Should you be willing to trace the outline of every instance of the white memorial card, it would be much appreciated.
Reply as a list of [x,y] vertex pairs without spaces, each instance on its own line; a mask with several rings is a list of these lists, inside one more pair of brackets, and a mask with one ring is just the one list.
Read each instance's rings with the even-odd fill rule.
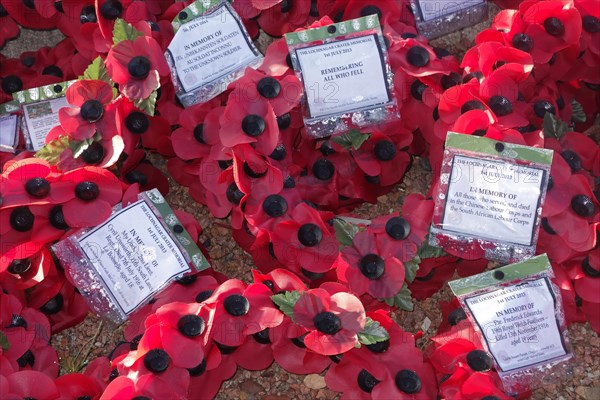
[[248,40],[240,23],[225,5],[221,5],[213,11],[181,25],[168,48],[172,56],[177,74],[183,88],[187,92],[210,83],[239,69],[254,62],[257,58]]
[[61,97],[23,105],[23,114],[32,150],[37,151],[44,147],[46,137],[50,130],[59,124],[58,112],[60,108],[70,106],[65,97]]
[[557,322],[555,312],[555,299],[547,278],[540,278],[479,295],[470,297],[464,299],[479,327],[488,345],[490,351],[501,369],[505,372],[541,363],[563,356],[567,354]]
[[17,115],[9,115],[0,116],[0,151],[7,152],[14,152],[14,148],[18,141],[17,134]]
[[535,222],[542,192],[542,186],[545,170],[526,166],[520,166],[500,161],[494,161],[459,155],[454,155],[441,227],[446,230],[471,235],[485,239],[498,240],[521,245],[531,245],[534,235]]
[[383,105],[390,102],[391,98],[387,82],[386,66],[384,56],[379,48],[377,34],[342,40],[329,43],[296,49],[296,54],[302,73],[305,92],[308,107],[311,118],[317,118],[340,114]]
[[149,206],[143,199],[115,213],[105,222],[77,240],[81,248],[98,272],[105,285],[124,313],[128,314],[141,304],[149,300],[152,295],[170,280],[190,271],[190,267],[181,251]]
[[476,6],[476,5],[484,3],[484,0],[466,0],[462,1],[448,0],[417,0],[419,10],[420,10],[423,21],[429,21]]

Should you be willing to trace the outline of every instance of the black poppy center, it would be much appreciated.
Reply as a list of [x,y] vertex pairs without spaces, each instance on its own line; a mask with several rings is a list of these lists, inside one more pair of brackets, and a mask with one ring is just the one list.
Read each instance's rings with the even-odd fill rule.
[[367,393],[371,393],[373,389],[380,381],[378,380],[371,374],[367,370],[362,369],[359,373],[357,377],[357,381],[359,388],[363,391]]
[[242,121],[242,129],[245,134],[252,137],[256,137],[262,134],[266,128],[266,124],[265,120],[261,117],[257,115],[252,114],[246,116]]
[[571,199],[571,207],[576,214],[580,216],[585,218],[590,217],[595,213],[595,207],[591,198],[587,196],[582,194],[578,194]]
[[548,112],[552,114],[556,114],[556,111],[553,105],[548,101],[544,100],[539,100],[541,101],[537,101],[534,105],[534,113],[540,118],[544,118],[545,114]]
[[328,159],[321,158],[314,163],[312,167],[312,171],[314,176],[318,179],[324,181],[330,180],[333,176],[335,172],[335,168],[333,164]]
[[378,18],[381,20],[383,14],[382,13],[381,9],[373,5],[367,5],[361,9],[360,15],[363,17],[371,15],[377,14]]
[[269,329],[267,328],[263,330],[256,333],[252,335],[255,341],[261,344],[269,344],[271,343],[269,335]]
[[12,261],[7,269],[9,273],[14,274],[22,274],[28,271],[30,268],[32,264],[31,260],[27,258],[23,259],[15,259]]
[[443,89],[446,90],[452,87],[456,86],[461,83],[462,79],[462,78],[459,74],[455,72],[452,72],[448,75],[443,75],[440,81],[441,84]]
[[35,5],[34,0],[22,0],[22,2],[26,8],[33,9],[35,9]]
[[7,326],[7,328],[24,327],[22,328],[27,329],[27,321],[22,316],[17,314],[13,314],[12,316],[10,325]]
[[416,79],[411,85],[410,90],[411,96],[417,100],[422,101],[422,98],[424,91],[429,87],[418,79]]
[[324,311],[316,315],[313,320],[315,327],[319,332],[330,335],[333,335],[338,332],[342,329],[342,324],[340,318],[336,315],[330,312]]
[[589,257],[585,256],[587,257],[582,261],[581,266],[582,266],[582,270],[585,274],[586,275],[593,278],[597,278],[600,277],[600,270],[598,270],[592,267],[589,261]]
[[383,259],[379,256],[375,254],[367,254],[361,258],[359,264],[359,268],[362,274],[366,277],[371,280],[375,280],[379,278],[384,274],[385,270],[385,264]]
[[291,124],[291,117],[290,113],[286,113],[276,118],[279,130],[284,130],[288,128]]
[[35,363],[35,356],[31,350],[27,350],[22,356],[17,359],[17,364],[22,368],[26,367],[28,365],[31,367],[33,367]]
[[95,7],[92,5],[87,5],[81,9],[80,16],[80,23],[82,24],[89,23],[93,23],[97,22],[97,18],[95,10]]
[[448,323],[453,326],[457,325],[461,321],[466,319],[467,317],[463,309],[461,308],[456,308],[450,312],[447,318]]
[[136,170],[131,171],[125,175],[125,179],[130,183],[132,184],[134,183],[138,183],[140,187],[145,187],[148,183],[148,179],[146,175],[140,171]]
[[23,86],[23,82],[22,81],[18,76],[14,75],[8,75],[2,79],[2,83],[1,86],[3,91],[7,94],[11,94],[19,91],[22,90]]
[[50,192],[50,183],[45,179],[40,177],[36,177],[28,180],[25,184],[25,189],[28,194],[34,197],[39,198],[43,198],[47,196]]
[[41,312],[47,315],[52,315],[58,313],[62,308],[64,304],[64,300],[62,295],[59,292],[56,296],[51,299],[39,309]]
[[286,213],[288,208],[287,201],[282,196],[274,194],[276,195],[271,195],[267,196],[263,202],[263,210],[271,217],[280,217]]
[[466,360],[469,367],[475,371],[482,372],[488,371],[492,368],[493,364],[492,359],[488,353],[482,350],[473,350],[467,354]]
[[79,183],[75,188],[76,197],[84,201],[92,201],[98,197],[100,193],[99,192],[99,188],[97,184],[91,181],[85,181]]
[[559,37],[563,35],[565,33],[565,29],[564,25],[561,20],[555,17],[550,17],[545,19],[543,24],[545,29],[547,33],[553,36]]
[[297,237],[301,244],[308,247],[313,247],[319,244],[322,239],[322,232],[320,228],[316,225],[311,223],[308,223],[301,226],[298,231]]
[[533,44],[533,39],[528,35],[524,33],[517,33],[517,34],[513,36],[512,43],[513,46],[518,49],[529,53],[533,48],[534,42]]
[[392,161],[395,157],[397,152],[396,147],[394,143],[388,140],[381,140],[375,144],[374,149],[374,153],[377,159],[381,161]]
[[10,217],[10,224],[13,229],[19,232],[27,232],[33,228],[34,220],[35,216],[31,212],[27,206],[23,206],[21,207],[17,207],[11,212]]
[[573,151],[569,150],[564,150],[566,151],[561,152],[561,155],[565,161],[569,164],[570,167],[572,172],[576,172],[580,170],[582,167],[582,163],[581,159],[578,155],[578,154]]
[[49,75],[54,76],[59,78],[63,78],[64,74],[62,70],[62,69],[55,65],[49,65],[44,68],[42,72],[42,75]]
[[244,192],[240,191],[235,182],[232,182],[228,187],[226,191],[226,196],[229,202],[235,205],[239,205],[241,201],[244,196]]
[[8,13],[6,9],[1,5],[3,4],[0,4],[0,17],[4,17],[8,15]]
[[280,3],[280,7],[281,13],[286,13],[290,11],[291,11],[293,4],[293,0],[284,0]]
[[204,302],[206,300],[211,297],[214,292],[213,290],[204,290],[197,294],[195,298],[195,302],[200,303]]
[[305,334],[296,338],[292,338],[291,340],[293,344],[297,347],[302,348],[306,348],[306,346],[304,342],[305,336],[308,334]]
[[242,295],[237,294],[233,294],[226,297],[223,304],[226,311],[229,314],[237,317],[245,315],[249,312],[250,305],[248,301],[247,298]]
[[430,58],[428,51],[424,48],[420,46],[412,46],[408,51],[406,55],[406,60],[407,58],[408,63],[416,67],[422,67],[426,66],[429,62]]
[[195,140],[199,143],[202,144],[206,144],[206,143],[203,136],[203,128],[204,128],[203,124],[199,124],[197,125],[196,125],[193,131],[193,135]]
[[205,328],[205,324],[203,319],[199,316],[192,314],[181,316],[181,318],[178,321],[178,330],[184,335],[188,337],[194,337],[199,335],[203,332]]
[[95,165],[99,163],[103,160],[105,153],[104,148],[100,142],[95,141],[90,144],[81,154],[81,159],[86,163],[90,165]]
[[277,146],[269,156],[272,159],[277,161],[281,161],[286,158],[287,152],[285,146],[281,143],[277,145]]
[[489,105],[492,111],[498,116],[505,116],[509,114],[513,111],[513,107],[511,102],[505,97],[500,95],[496,95],[491,97],[489,101]]
[[143,56],[135,56],[129,61],[128,66],[128,71],[132,78],[137,79],[142,79],[146,78],[149,74],[151,69],[151,64],[149,59]]
[[584,30],[590,33],[595,33],[600,32],[600,19],[599,19],[594,16],[590,15],[587,15],[582,18],[582,25]]
[[461,108],[461,114],[463,114],[469,111],[474,110],[485,110],[485,106],[484,105],[481,101],[477,100],[471,100],[464,103]]
[[114,20],[118,18],[121,14],[123,10],[123,6],[119,1],[115,0],[106,0],[100,7],[100,12],[102,16],[106,19],[110,20]]
[[148,130],[150,125],[150,121],[147,115],[141,112],[137,111],[133,111],[126,117],[125,121],[125,125],[127,129],[133,133],[138,134],[143,134]]
[[205,357],[200,364],[198,366],[191,368],[188,369],[189,374],[194,377],[201,376],[205,371],[207,366],[207,362]]
[[104,112],[104,108],[102,104],[97,100],[88,100],[81,106],[80,110],[80,114],[82,118],[89,122],[95,122],[99,120],[102,116]]
[[410,226],[409,222],[405,219],[401,217],[393,217],[388,220],[385,227],[386,233],[391,237],[396,240],[403,240],[407,238],[410,233]]
[[66,223],[63,212],[63,209],[61,205],[57,205],[50,210],[49,217],[49,221],[51,225],[55,228],[60,230],[64,230],[69,229],[69,225]]
[[375,353],[383,353],[387,351],[390,345],[390,343],[389,339],[383,341],[374,343],[375,344],[366,345],[367,349]]
[[257,89],[260,95],[266,98],[271,99],[276,97],[279,95],[281,88],[280,84],[275,78],[269,77],[265,77],[260,80],[257,84]]
[[160,373],[168,369],[170,362],[170,358],[168,354],[164,350],[160,349],[152,349],[145,354],[143,361],[145,367],[150,371],[154,373]]
[[395,379],[395,383],[398,389],[403,392],[409,394],[413,394],[419,392],[422,386],[421,380],[415,371],[409,370],[401,370],[396,374]]

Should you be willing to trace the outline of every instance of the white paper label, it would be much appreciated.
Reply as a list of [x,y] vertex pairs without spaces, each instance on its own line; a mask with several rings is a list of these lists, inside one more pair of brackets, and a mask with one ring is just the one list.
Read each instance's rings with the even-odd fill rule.
[[24,115],[30,142],[34,151],[41,149],[45,144],[45,139],[50,130],[59,124],[58,112],[60,108],[70,106],[65,97],[53,99],[23,105]]
[[442,221],[442,229],[472,235],[485,239],[499,240],[522,245],[531,245],[534,231],[534,223],[539,205],[544,171],[541,169],[511,164],[500,161],[492,161],[457,155],[454,158],[447,194],[447,200]]
[[6,115],[0,117],[0,151],[9,152],[13,152],[17,141],[17,115]]
[[489,349],[499,366],[504,372],[544,362],[565,355],[566,353],[555,315],[555,300],[547,279],[541,278],[534,280],[464,299],[479,326],[487,342]]
[[462,1],[448,0],[418,0],[418,2],[422,17],[424,21],[428,21],[472,7],[473,7],[484,2],[484,0],[466,0]]
[[125,314],[129,314],[139,305],[145,302],[166,283],[190,270],[184,256],[145,201],[141,200],[115,213],[103,224],[95,228],[78,241],[83,251],[90,260],[111,293]]
[[182,25],[175,35],[168,49],[173,58],[178,77],[185,91],[189,91],[214,81],[253,62],[258,57],[252,50],[238,21],[226,7],[223,5],[213,11]]
[[356,38],[341,40],[326,44],[307,47],[295,50],[301,69],[310,117],[315,118],[341,114],[362,109],[367,109],[390,102],[390,97],[386,81],[386,72],[383,56],[379,48],[376,35],[369,35]]

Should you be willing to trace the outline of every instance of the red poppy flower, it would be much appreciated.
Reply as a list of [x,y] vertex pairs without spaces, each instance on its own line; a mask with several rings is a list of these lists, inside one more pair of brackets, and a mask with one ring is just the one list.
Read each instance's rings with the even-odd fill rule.
[[303,291],[307,290],[306,285],[294,274],[284,269],[276,269],[266,274],[262,274],[255,270],[251,270],[254,282],[255,283],[261,283],[268,287],[275,294],[285,291]]
[[334,355],[343,353],[353,348],[358,342],[357,333],[364,329],[365,319],[364,307],[358,298],[348,293],[341,292],[331,295],[323,289],[312,289],[301,294],[294,307],[294,318],[297,324],[309,331],[304,339],[304,343],[308,349],[324,355]]
[[131,341],[137,336],[145,332],[144,324],[147,317],[155,312],[161,307],[173,302],[191,303],[195,302],[200,303],[208,299],[219,285],[216,279],[210,275],[190,275],[177,280],[156,296],[151,303],[137,310],[130,316],[128,325],[125,327],[124,336],[127,341]]
[[52,332],[55,333],[80,323],[86,317],[89,310],[87,304],[81,295],[67,279],[62,269],[57,268],[53,263],[50,268],[48,273],[40,283],[29,289],[30,293],[28,300],[28,306],[38,309],[46,315],[51,325]]
[[[137,162],[133,161],[135,157],[129,156],[123,165],[121,172],[121,179],[128,184],[138,183],[140,191],[147,191],[155,188],[159,190],[164,197],[169,193],[169,183],[167,177],[159,169],[154,166],[147,160],[142,160]],[[134,154],[138,154],[140,156],[145,156],[145,152],[143,150],[137,149]]]
[[53,266],[52,257],[48,250],[42,243],[36,242],[26,242],[10,248],[4,249],[0,259],[0,281],[4,285],[14,285],[15,289],[20,290],[27,289],[39,283],[48,275],[49,271]]
[[262,101],[266,101],[270,103],[276,116],[280,116],[289,112],[299,104],[303,91],[301,82],[296,76],[291,74],[282,76],[271,76],[251,68],[246,68],[244,76],[229,86],[234,88],[229,97],[229,101],[236,99],[253,102]]
[[158,43],[152,38],[146,36],[142,36],[132,40],[125,40],[112,47],[107,56],[106,61],[107,70],[113,81],[119,84],[119,89],[122,94],[131,99],[142,99],[146,98],[156,89],[160,86],[160,77],[168,76],[170,72],[162,51]]
[[204,158],[210,155],[212,146],[219,143],[219,119],[223,110],[221,107],[216,107],[217,103],[214,99],[209,102],[195,105],[184,110],[180,115],[179,123],[180,127],[174,131],[171,136],[171,140],[176,156],[184,160],[191,160],[200,158]]
[[368,140],[356,151],[352,152],[357,165],[369,176],[374,177],[379,177],[379,184],[383,186],[387,186],[395,184],[400,181],[409,165],[410,161],[409,153],[399,150],[408,146],[412,140],[412,136],[408,131],[406,135],[399,134],[390,137],[381,132],[374,131]]
[[277,224],[288,219],[287,211],[292,209],[303,200],[297,190],[293,188],[285,189],[267,195],[261,199],[250,197],[246,200],[244,213],[246,220],[250,226],[264,230],[270,233],[274,230]]
[[398,399],[431,399],[436,397],[437,393],[437,388],[434,373],[429,363],[423,361],[423,355],[421,351],[415,347],[404,346],[401,352],[386,352],[381,355],[382,364],[385,369],[385,373],[384,377],[379,384],[375,385],[371,393],[373,400]]
[[112,206],[116,205],[121,199],[122,195],[122,190],[121,183],[115,175],[106,170],[94,167],[84,167],[66,173],[61,177],[61,181],[69,183],[72,189],[71,195],[71,199],[64,203],[62,210],[65,222],[71,227],[87,227],[96,225],[102,222],[108,218],[112,211]]
[[375,235],[377,240],[377,245],[384,257],[390,255],[395,257],[404,262],[411,260],[417,255],[417,249],[423,242],[428,233],[433,213],[434,202],[419,194],[410,194],[404,199],[404,203],[402,207],[402,217],[395,213],[373,219],[367,230]]
[[227,105],[220,118],[220,140],[223,146],[231,148],[241,144],[251,143],[259,154],[267,156],[271,154],[277,145],[279,131],[275,114],[271,105],[268,101],[252,101],[249,99],[241,97],[237,97],[228,101]]
[[335,236],[333,229],[324,222],[318,212],[305,203],[296,206],[289,215],[292,220],[281,222],[272,233],[273,249],[277,259],[293,271],[298,272],[302,269],[315,273],[322,273],[335,268],[339,255],[338,242]]
[[41,372],[29,370],[23,370],[7,375],[2,382],[3,384],[0,390],[3,398],[11,399],[12,398],[34,398],[40,400],[53,400],[59,397],[59,392],[53,379]]
[[331,364],[330,358],[308,349],[304,341],[308,332],[307,330],[296,324],[288,317],[285,316],[281,325],[273,329],[273,333],[271,337],[273,353],[274,358],[278,365],[288,372],[298,374],[303,374],[320,373]]
[[208,355],[202,363],[196,367],[188,371],[191,377],[187,398],[193,398],[201,395],[209,398],[213,398],[219,390],[223,382],[229,379],[236,373],[237,367],[235,360],[232,356],[225,355],[221,353],[217,346],[213,345]]
[[310,2],[304,1],[278,1],[258,0],[252,2],[256,7],[263,10],[258,17],[258,23],[263,31],[269,35],[275,37],[281,37],[284,33],[293,31],[296,29],[305,25],[309,17],[311,6]]
[[98,80],[79,80],[69,87],[66,92],[66,96],[67,100],[72,107],[64,107],[60,109],[58,114],[61,126],[74,140],[83,140],[92,138],[97,131],[102,135],[104,131],[110,136],[110,132],[115,130],[114,121],[114,109],[111,107],[107,107],[113,97],[112,87],[108,83]]
[[600,303],[600,296],[598,295],[600,287],[600,256],[591,252],[584,257],[579,257],[564,264],[568,269],[568,273],[573,281],[575,291],[580,298],[584,301],[597,304]]
[[168,120],[160,116],[151,116],[135,107],[133,103],[125,98],[121,98],[116,109],[116,129],[123,138],[125,146],[125,153],[130,154],[138,147],[140,143],[146,148],[157,152],[167,157],[173,157],[174,153],[170,139],[171,129]]
[[[584,258],[581,258],[573,263],[563,264],[552,263],[553,272],[555,276],[553,280],[556,285],[560,288],[564,311],[567,324],[569,325],[573,323],[585,323],[586,319],[586,314],[582,311],[583,300],[575,291],[571,277],[569,275],[569,266],[571,266],[572,270],[576,270],[577,261],[581,263],[582,271],[585,264],[583,264]],[[592,275],[595,270],[591,270]]]
[[292,66],[288,64],[289,50],[285,39],[274,40],[268,47],[265,53],[265,57],[261,65],[258,69],[259,70],[270,76],[278,76],[276,77],[284,76],[286,73],[293,74]]
[[80,373],[70,373],[59,377],[54,381],[60,394],[59,399],[68,399],[84,397],[95,398],[99,397],[102,391],[97,382],[90,377]]
[[244,144],[236,147],[232,152],[233,160],[233,175],[236,184],[241,191],[248,194],[247,200],[257,201],[261,201],[270,194],[277,193],[283,189],[283,178],[281,170],[270,163],[269,159],[254,150],[251,145]]
[[26,159],[9,163],[4,167],[4,171],[0,178],[2,181],[2,207],[30,206],[48,204],[58,204],[68,200],[71,196],[68,185],[60,181],[60,175],[53,166],[45,160],[34,158],[26,158]]
[[409,38],[400,42],[395,46],[391,47],[389,52],[390,64],[394,66],[399,66],[403,72],[409,75],[417,77],[423,77],[439,73],[445,74],[452,69],[453,60],[438,58],[432,47],[413,38]]
[[472,110],[480,110],[485,112],[488,116],[490,123],[496,122],[496,119],[493,113],[479,94],[479,87],[480,85],[478,81],[471,81],[465,84],[460,84],[450,88],[445,91],[441,99],[438,107],[440,119],[445,123],[452,124],[458,119],[460,115],[464,114]]
[[219,343],[226,346],[238,346],[242,344],[246,336],[254,334],[268,328],[273,328],[280,324],[283,318],[283,314],[275,308],[270,298],[272,292],[263,284],[251,284],[247,286],[241,281],[232,279],[222,284],[205,303],[214,315],[214,329],[212,338]]
[[207,326],[210,321],[205,321],[201,316],[201,306],[197,303],[188,304],[184,303],[173,302],[160,307],[155,313],[148,316],[145,322],[146,329],[143,335],[159,335],[161,346],[168,354],[173,362],[173,365],[184,368],[192,368],[200,364],[204,358],[204,348],[207,342]]
[[396,295],[404,284],[405,268],[402,262],[393,256],[382,257],[382,253],[376,244],[375,236],[367,232],[360,232],[353,238],[353,246],[346,246],[341,253],[343,262],[338,264],[337,271],[338,280],[349,287],[352,292],[360,296],[366,293],[376,298],[390,298]]
[[[136,396],[152,398],[158,398],[183,399],[187,398],[187,391],[189,383],[189,374],[184,370],[173,368],[159,376],[149,375],[141,376],[136,379],[125,376],[119,376],[110,382],[100,397],[100,400],[107,400],[121,398],[135,398]],[[175,373],[168,373],[171,371],[175,371]]]

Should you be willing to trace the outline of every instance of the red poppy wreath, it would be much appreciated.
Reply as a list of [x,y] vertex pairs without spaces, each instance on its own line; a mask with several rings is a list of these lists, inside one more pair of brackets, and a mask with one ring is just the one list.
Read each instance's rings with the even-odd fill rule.
[[[421,332],[406,332],[397,310],[413,310],[413,299],[427,300],[455,275],[470,276],[488,268],[483,249],[433,248],[427,243],[447,131],[554,150],[537,251],[550,257],[569,323],[587,322],[600,334],[600,260],[597,237],[600,227],[600,148],[594,140],[600,109],[600,8],[597,0],[497,1],[503,8],[460,60],[417,33],[409,0],[362,1],[346,0],[237,0],[232,4],[250,38],[271,35],[262,64],[240,70],[240,76],[211,100],[185,108],[178,97],[182,82],[174,82],[165,52],[175,35],[173,20],[182,17],[192,1],[72,0],[0,0],[0,48],[25,28],[61,30],[65,37],[56,47],[24,52],[18,59],[0,55],[0,111],[22,91],[71,81],[41,150],[32,152],[30,126],[14,141],[2,125],[0,220],[0,399],[209,399],[240,369],[264,370],[274,363],[293,374],[324,374],[326,385],[345,399],[509,399],[492,361],[457,302],[441,304],[443,324],[425,345]],[[254,261],[250,282],[229,278],[211,268],[179,279],[133,313],[124,329],[125,339],[112,352],[89,362],[84,368],[59,376],[58,355],[50,345],[51,335],[76,325],[87,317],[88,305],[69,273],[69,262],[57,259],[50,246],[84,229],[104,223],[119,203],[131,204],[140,192],[156,188],[165,196],[175,183],[186,188],[175,192],[206,206]],[[389,85],[398,103],[400,120],[317,139],[306,133],[302,108],[303,84],[295,72],[283,34],[375,14],[379,18],[393,78]],[[375,203],[400,183],[417,158],[433,172],[424,194],[407,194],[400,209],[364,221],[349,216],[361,203]],[[209,253],[199,241],[203,229],[192,215],[178,210],[174,214],[207,257]],[[8,114],[20,121],[26,117],[18,111]]]

